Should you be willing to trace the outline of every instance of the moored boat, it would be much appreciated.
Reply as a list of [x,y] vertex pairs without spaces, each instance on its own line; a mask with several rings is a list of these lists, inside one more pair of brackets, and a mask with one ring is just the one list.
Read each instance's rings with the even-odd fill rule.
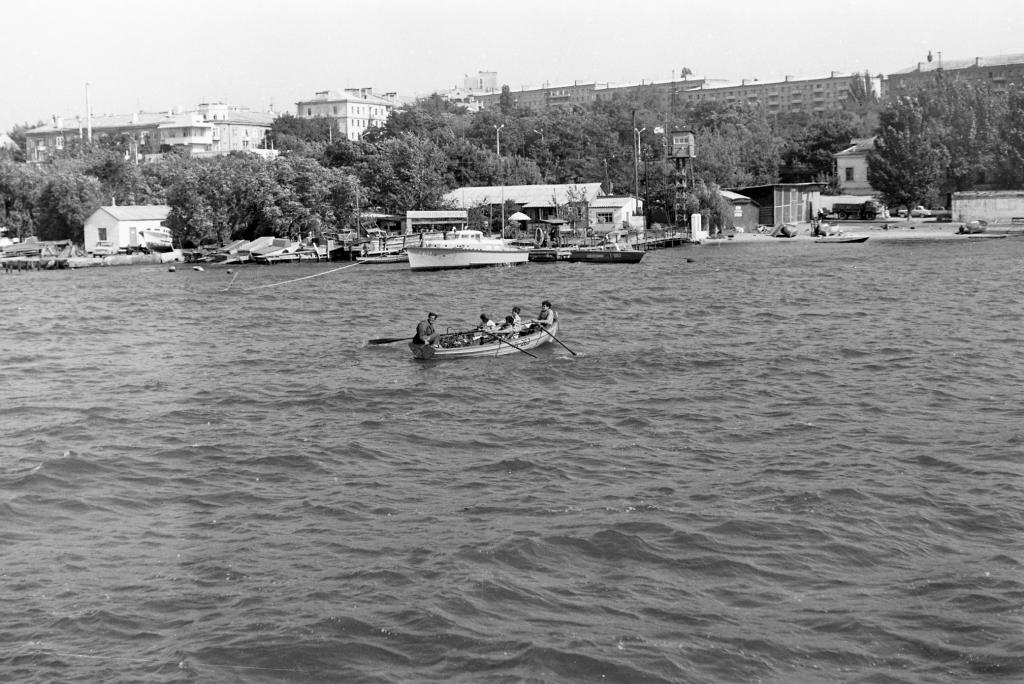
[[861,243],[866,242],[869,238],[868,236],[846,235],[834,235],[816,238],[813,242],[822,244],[835,243]]
[[526,262],[529,256],[529,250],[512,245],[506,240],[499,238],[485,237],[480,230],[460,229],[439,240],[426,243],[422,246],[408,247],[407,252],[411,270],[434,270],[467,268],[500,265],[513,265]]
[[369,254],[357,257],[356,261],[363,264],[380,264],[405,263],[409,261],[408,253],[402,252],[401,253],[379,254]]
[[554,340],[558,330],[557,321],[547,329],[525,329],[516,336],[510,336],[506,333],[494,333],[477,330],[439,334],[436,345],[407,343],[415,359],[447,359],[474,358],[492,356],[500,356],[525,352]]
[[642,250],[630,249],[617,242],[612,242],[597,246],[575,249],[570,252],[568,261],[573,262],[602,263],[639,263],[642,259],[646,252]]

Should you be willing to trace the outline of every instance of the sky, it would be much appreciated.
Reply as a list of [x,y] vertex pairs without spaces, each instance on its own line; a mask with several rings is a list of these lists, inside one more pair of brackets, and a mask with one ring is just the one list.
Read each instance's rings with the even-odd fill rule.
[[401,0],[297,0],[270,2],[263,0],[50,0],[44,3],[4,2],[0,16],[0,132],[51,118],[85,116],[87,94],[94,115],[189,109],[202,102],[226,102],[260,111],[295,112],[295,103],[320,91],[369,86],[381,92],[421,95],[461,85],[465,75],[490,70],[513,89],[587,82],[622,84],[671,79],[687,67],[694,75],[729,80],[827,76],[832,72],[886,74],[914,66],[931,51],[935,58],[958,59],[1024,53],[1024,11],[1016,0],[845,0],[738,0],[728,3],[686,0]]

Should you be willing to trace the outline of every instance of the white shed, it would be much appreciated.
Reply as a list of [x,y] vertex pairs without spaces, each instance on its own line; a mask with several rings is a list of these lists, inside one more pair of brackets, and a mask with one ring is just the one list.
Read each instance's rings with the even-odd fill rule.
[[642,230],[644,226],[642,203],[632,196],[601,196],[593,199],[588,206],[590,226],[597,233],[606,232],[623,228]]
[[104,206],[94,212],[84,223],[84,248],[86,252],[93,253],[98,242],[111,243],[115,251],[135,249],[146,244],[143,231],[154,230],[164,233],[168,230],[162,225],[170,213],[170,207],[166,205],[137,205],[133,206]]

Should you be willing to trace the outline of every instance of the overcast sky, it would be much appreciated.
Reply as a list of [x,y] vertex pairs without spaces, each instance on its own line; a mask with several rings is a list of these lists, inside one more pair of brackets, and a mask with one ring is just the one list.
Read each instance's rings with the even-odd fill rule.
[[464,74],[496,70],[500,83],[514,88],[582,82],[628,83],[670,79],[684,67],[709,78],[771,80],[854,72],[891,73],[924,61],[929,51],[947,60],[1024,53],[1024,14],[1017,0],[846,0],[734,0],[730,2],[671,0],[390,0],[291,0],[283,3],[258,0],[51,0],[39,3],[4,1],[0,17],[0,133],[14,125],[85,114],[86,82],[94,114],[157,111],[215,101],[244,105],[256,110],[295,111],[295,102],[321,90],[365,86],[417,96],[461,84]]

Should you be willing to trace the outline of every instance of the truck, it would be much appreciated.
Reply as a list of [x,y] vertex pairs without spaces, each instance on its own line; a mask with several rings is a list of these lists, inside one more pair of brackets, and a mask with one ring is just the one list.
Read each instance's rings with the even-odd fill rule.
[[873,220],[880,214],[880,207],[877,202],[871,200],[860,203],[836,203],[832,205],[831,209],[827,214],[827,218],[837,218],[840,220]]

